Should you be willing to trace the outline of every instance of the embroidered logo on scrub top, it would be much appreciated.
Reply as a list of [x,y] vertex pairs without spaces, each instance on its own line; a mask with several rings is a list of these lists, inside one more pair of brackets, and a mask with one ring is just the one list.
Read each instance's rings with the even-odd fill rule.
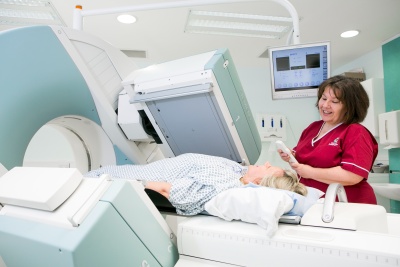
[[329,143],[330,146],[338,146],[339,137],[338,136],[335,140]]

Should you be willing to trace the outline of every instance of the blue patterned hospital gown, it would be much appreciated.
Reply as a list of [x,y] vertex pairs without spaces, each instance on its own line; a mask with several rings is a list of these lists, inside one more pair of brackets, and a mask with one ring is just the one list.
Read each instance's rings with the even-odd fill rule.
[[239,179],[246,173],[247,167],[225,158],[200,154],[193,154],[189,153],[176,156],[178,157],[164,159],[144,165],[133,165],[105,166],[99,169],[91,171],[84,176],[89,177],[98,177],[104,174],[108,174],[113,178],[132,179],[150,181],[163,181],[168,182],[172,185],[170,191],[169,200],[176,209],[177,213],[183,215],[194,215],[204,211],[204,204],[219,193],[228,189],[238,187],[242,185]]

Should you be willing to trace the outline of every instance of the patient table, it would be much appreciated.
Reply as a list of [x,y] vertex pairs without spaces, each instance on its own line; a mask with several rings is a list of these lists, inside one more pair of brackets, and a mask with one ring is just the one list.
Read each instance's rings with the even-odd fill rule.
[[[322,210],[326,204],[315,204],[304,216],[301,224],[280,224],[279,229],[272,238],[266,236],[265,231],[257,225],[238,221],[228,222],[216,217],[201,215],[190,217],[175,216],[168,213],[162,217],[145,192],[142,185],[138,181],[110,180],[107,175],[98,179],[82,177],[76,169],[73,179],[69,179],[64,173],[72,169],[16,167],[0,178],[0,201],[6,205],[0,210],[0,261],[6,266],[199,266],[275,266],[286,266],[290,264],[336,266],[400,266],[400,234],[388,231],[392,227],[398,227],[400,217],[395,215],[387,215],[383,207],[349,203],[336,203],[333,223],[324,223],[321,219]],[[27,195],[18,196],[24,181],[28,175],[40,190]],[[166,222],[171,221],[170,216],[174,216],[178,221],[175,228]],[[64,198],[59,199],[53,196],[64,195],[64,191],[70,192]],[[53,186],[53,180],[63,180]]]

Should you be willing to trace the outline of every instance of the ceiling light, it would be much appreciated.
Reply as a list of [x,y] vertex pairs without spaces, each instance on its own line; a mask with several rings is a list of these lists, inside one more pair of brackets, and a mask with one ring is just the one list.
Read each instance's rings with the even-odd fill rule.
[[0,15],[1,17],[18,18],[36,19],[47,20],[54,20],[54,18],[50,13],[46,12],[37,11],[23,10],[1,8],[0,11]]
[[268,21],[279,21],[292,22],[292,19],[287,17],[266,16],[262,15],[247,14],[237,13],[217,12],[209,11],[190,11],[190,15],[193,16],[202,16],[207,17],[205,16],[214,17],[237,18],[238,19],[249,19],[258,20],[263,21],[261,20]]
[[207,20],[198,20],[194,19],[189,22],[189,26],[197,27],[201,27],[211,29],[224,29],[243,30],[261,32],[276,32],[280,33],[286,30],[287,26],[275,25],[262,24],[248,23],[229,21]]
[[343,32],[340,36],[343,38],[349,38],[357,36],[359,33],[359,31],[357,30],[351,30]]
[[49,1],[33,0],[0,0],[0,25],[15,26],[40,25],[53,25],[66,26],[54,7]]
[[242,33],[235,31],[237,32],[218,31],[209,31],[203,30],[205,31],[197,30],[191,30],[187,32],[199,34],[222,35],[234,36],[245,37],[249,37],[266,38],[275,39],[279,38],[275,35],[258,34],[254,33]]
[[136,22],[136,18],[134,16],[126,14],[122,14],[124,15],[119,15],[117,18],[118,21],[125,24],[131,24]]
[[279,17],[259,15],[221,12],[203,11],[190,11],[185,28],[185,33],[195,33],[210,34],[225,35],[250,37],[269,38],[273,38],[277,39],[280,38],[292,28],[292,19],[287,17]]
[[49,2],[48,1],[34,0],[0,0],[0,4],[10,5],[21,6],[45,6],[49,4]]

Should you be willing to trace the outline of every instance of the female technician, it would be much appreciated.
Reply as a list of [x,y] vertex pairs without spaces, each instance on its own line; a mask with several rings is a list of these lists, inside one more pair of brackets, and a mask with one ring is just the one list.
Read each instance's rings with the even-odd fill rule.
[[[289,163],[297,173],[302,184],[319,189],[325,192],[330,183],[339,183],[344,186],[349,202],[376,204],[376,199],[373,189],[367,182],[368,176],[378,152],[378,146],[376,140],[368,130],[359,123],[365,119],[369,105],[368,95],[360,83],[354,79],[342,76],[334,76],[322,83],[318,90],[318,98],[317,105],[321,120],[312,123],[303,131],[296,147],[294,147],[292,153],[299,163]],[[288,162],[290,157],[279,149],[280,157]]]

